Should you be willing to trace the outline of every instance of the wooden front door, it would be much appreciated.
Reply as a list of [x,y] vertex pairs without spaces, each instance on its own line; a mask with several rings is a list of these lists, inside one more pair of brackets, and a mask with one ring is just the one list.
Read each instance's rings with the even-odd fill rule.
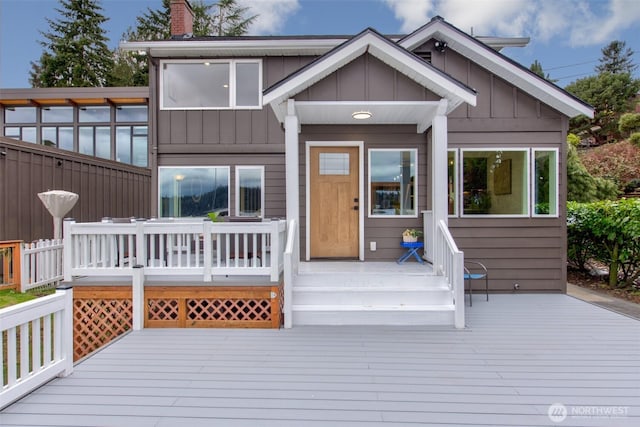
[[315,258],[357,258],[359,254],[359,147],[310,147],[310,172],[310,194],[310,257]]

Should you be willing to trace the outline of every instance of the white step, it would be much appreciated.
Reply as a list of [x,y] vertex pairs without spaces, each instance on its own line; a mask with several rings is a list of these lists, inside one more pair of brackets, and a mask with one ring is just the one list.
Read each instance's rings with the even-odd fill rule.
[[374,306],[397,306],[417,304],[435,305],[452,304],[453,298],[451,290],[444,286],[413,286],[407,285],[401,286],[301,286],[296,285],[293,289],[293,305],[351,305]]
[[293,325],[428,325],[452,325],[454,320],[454,305],[398,305],[376,306],[354,305],[292,305]]

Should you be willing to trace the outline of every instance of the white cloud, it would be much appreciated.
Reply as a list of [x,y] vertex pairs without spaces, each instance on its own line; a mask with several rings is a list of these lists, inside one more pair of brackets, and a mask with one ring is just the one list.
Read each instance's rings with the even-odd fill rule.
[[413,31],[427,22],[432,16],[439,15],[465,32],[472,32],[477,35],[518,36],[528,36],[537,41],[546,42],[553,39],[572,46],[600,45],[616,38],[616,35],[640,22],[640,1],[636,0],[464,0],[383,0],[401,22],[401,30],[405,32]]
[[428,22],[430,12],[433,8],[433,0],[384,0],[387,5],[394,11],[395,17],[401,21],[402,23],[401,31],[409,33]]
[[298,0],[239,0],[238,5],[249,8],[250,15],[258,15],[256,19],[250,27],[248,33],[252,35],[278,34],[284,26],[288,18],[296,12],[300,7]]

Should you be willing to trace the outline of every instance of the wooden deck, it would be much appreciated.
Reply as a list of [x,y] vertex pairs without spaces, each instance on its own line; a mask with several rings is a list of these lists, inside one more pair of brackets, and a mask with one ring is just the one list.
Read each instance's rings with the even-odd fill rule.
[[[458,331],[451,327],[310,326],[279,330],[149,329],[130,334],[79,364],[72,376],[55,380],[0,413],[0,425],[113,426],[371,426],[473,425],[508,426],[640,426],[640,322],[564,295],[492,295],[488,303],[478,297],[467,311],[468,329]],[[551,403],[564,403],[569,417],[555,425],[547,414]],[[618,418],[602,415],[613,412]]]

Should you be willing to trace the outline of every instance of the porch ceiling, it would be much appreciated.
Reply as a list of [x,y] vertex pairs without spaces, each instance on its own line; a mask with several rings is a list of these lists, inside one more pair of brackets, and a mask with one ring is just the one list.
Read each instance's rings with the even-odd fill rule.
[[[430,126],[432,121],[438,110],[440,101],[315,101],[295,101],[295,111],[301,125],[309,124],[324,125],[361,125],[400,124],[417,125],[417,133],[424,133]],[[367,111],[372,114],[371,118],[363,120],[354,119],[351,114],[357,111]],[[284,116],[285,110],[280,113]]]

